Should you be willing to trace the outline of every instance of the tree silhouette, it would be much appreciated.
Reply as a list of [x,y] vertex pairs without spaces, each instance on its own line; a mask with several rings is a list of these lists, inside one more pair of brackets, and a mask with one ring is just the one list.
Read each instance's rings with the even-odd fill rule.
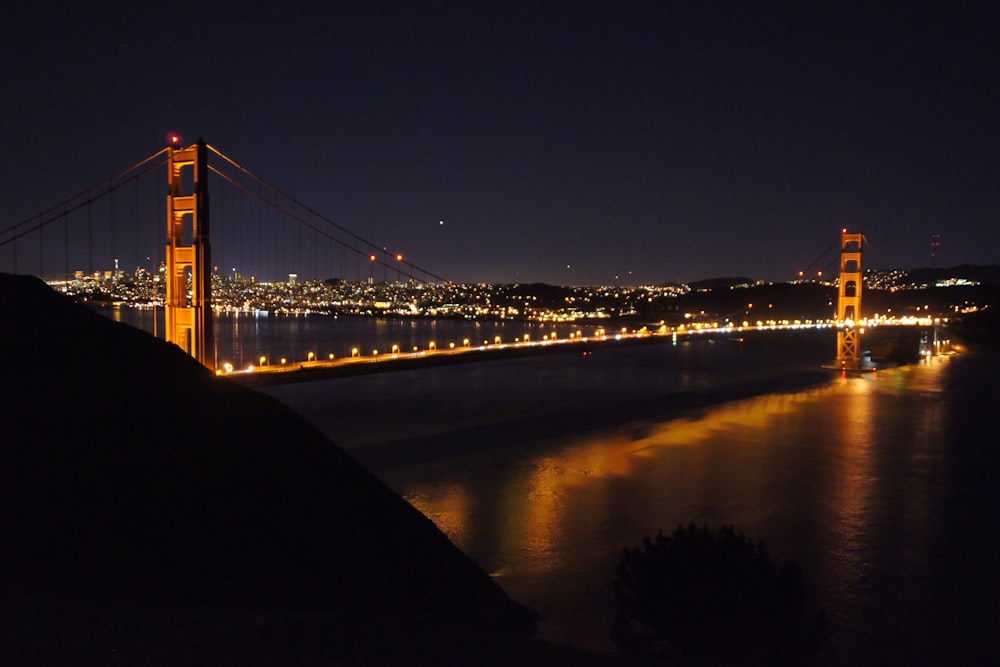
[[654,541],[647,537],[639,548],[626,548],[617,568],[614,582],[615,608],[612,636],[624,655],[653,663],[666,660],[695,665],[754,665],[787,666],[812,664],[826,636],[826,614],[806,612],[806,593],[798,564],[774,565],[761,542],[755,542],[725,525],[716,533],[694,524],[679,526],[668,538],[660,531]]

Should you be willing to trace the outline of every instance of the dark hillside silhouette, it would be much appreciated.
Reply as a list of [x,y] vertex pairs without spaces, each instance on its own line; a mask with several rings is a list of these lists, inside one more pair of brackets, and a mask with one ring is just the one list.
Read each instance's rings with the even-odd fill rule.
[[[60,641],[73,645],[71,617],[98,618],[109,609],[217,610],[275,618],[311,618],[308,636],[339,635],[350,649],[370,635],[370,651],[406,651],[408,664],[421,664],[419,647],[475,635],[477,660],[486,663],[490,645],[518,646],[530,639],[536,621],[429,521],[315,429],[274,399],[215,376],[174,346],[99,315],[57,294],[37,279],[0,274],[0,344],[3,348],[0,468],[0,580],[5,628],[25,620],[23,609],[70,605],[60,619],[28,619],[59,637],[40,637],[37,644],[57,653]],[[147,641],[132,658],[162,650],[156,629],[140,628]],[[35,649],[8,646],[1,653],[23,655]],[[336,644],[319,652],[339,656],[344,647]]]

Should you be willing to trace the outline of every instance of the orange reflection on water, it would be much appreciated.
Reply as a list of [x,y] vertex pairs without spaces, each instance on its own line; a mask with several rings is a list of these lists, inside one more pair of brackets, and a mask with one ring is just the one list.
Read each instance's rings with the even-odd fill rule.
[[[532,462],[528,479],[512,479],[504,494],[505,516],[516,519],[503,532],[508,548],[520,552],[536,574],[561,566],[561,559],[568,556],[579,537],[565,534],[567,530],[579,529],[583,515],[590,526],[604,526],[616,524],[621,506],[621,480],[639,479],[649,474],[649,468],[669,466],[663,460],[664,451],[683,447],[692,448],[692,456],[701,461],[712,457],[711,464],[690,466],[688,484],[675,483],[666,488],[640,483],[626,489],[636,506],[670,506],[678,496],[708,494],[718,482],[721,468],[744,465],[746,461],[715,461],[717,453],[699,449],[698,445],[722,435],[725,439],[737,442],[746,437],[758,442],[768,440],[768,429],[775,419],[805,402],[818,400],[814,391],[754,398],[712,408],[703,414],[661,422],[628,424],[610,431],[568,437],[565,444],[547,448],[545,454]],[[746,470],[747,495],[753,493],[752,486],[760,476],[753,470]],[[725,472],[721,476],[731,479],[742,475]]]
[[470,502],[469,493],[464,485],[454,484],[445,486],[417,487],[406,491],[404,497],[409,503],[426,516],[461,549],[465,549],[470,511]]
[[839,463],[838,469],[832,477],[835,485],[830,491],[836,496],[833,505],[837,513],[835,520],[838,537],[833,554],[840,563],[852,569],[852,576],[862,577],[863,560],[854,556],[865,547],[865,536],[869,533],[870,513],[868,507],[873,484],[871,443],[875,426],[871,395],[875,390],[876,376],[845,377],[839,382],[845,391],[839,395],[845,403],[839,430],[840,457],[833,460]]
[[816,400],[816,390],[796,393],[767,395],[713,407],[698,415],[679,418],[647,426],[645,437],[631,437],[628,444],[635,448],[634,454],[638,456],[656,456],[655,447],[693,446],[712,439],[721,434],[731,433],[734,440],[738,440],[749,434],[756,436],[767,433],[776,417],[787,413],[804,403]]
[[512,494],[509,498],[514,505],[511,512],[521,516],[522,520],[510,534],[517,544],[517,549],[524,551],[537,574],[558,566],[564,536],[563,532],[567,527],[566,514],[583,512],[597,520],[607,514],[611,505],[605,501],[606,485],[601,482],[609,477],[630,475],[634,460],[626,442],[611,442],[602,438],[563,448],[555,455],[545,456],[535,461],[523,495]]
[[[941,388],[940,369],[919,367],[881,371],[875,376],[835,378],[813,389],[736,401],[665,420],[637,421],[601,431],[575,431],[571,422],[561,437],[478,451],[454,460],[422,464],[415,471],[394,471],[395,486],[458,545],[492,573],[502,575],[502,586],[517,600],[544,613],[544,638],[605,650],[611,603],[608,585],[622,548],[687,521],[734,524],[749,535],[765,540],[775,557],[803,562],[819,596],[843,625],[849,621],[866,631],[872,619],[863,615],[863,596],[886,563],[903,563],[916,574],[932,554],[926,534],[940,500],[942,411],[936,405]],[[925,601],[909,592],[907,600]]]

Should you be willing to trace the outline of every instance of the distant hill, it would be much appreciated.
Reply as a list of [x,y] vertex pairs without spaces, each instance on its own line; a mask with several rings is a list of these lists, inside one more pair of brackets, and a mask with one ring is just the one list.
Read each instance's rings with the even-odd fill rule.
[[961,278],[973,282],[992,285],[1000,285],[1000,265],[969,265],[965,264],[949,268],[943,268],[929,267],[912,269],[908,272],[910,280],[915,283],[930,284],[953,278]]
[[715,278],[705,279],[688,283],[688,286],[693,290],[724,289],[739,285],[753,285],[756,280],[746,277],[719,277]]
[[[262,652],[309,649],[320,664],[349,664],[365,651],[384,652],[359,663],[379,664],[394,651],[407,655],[406,664],[440,663],[433,653],[466,639],[470,654],[454,664],[489,664],[490,646],[526,646],[536,621],[428,520],[314,428],[274,399],[211,374],[176,347],[71,302],[35,279],[0,274],[3,403],[0,407],[0,613],[0,655],[22,657],[8,664],[39,664],[38,655],[53,656],[52,664],[177,664],[188,635],[199,635],[190,615],[211,611],[234,615],[199,617],[214,651],[245,658]],[[117,651],[86,656],[105,633]],[[257,635],[262,619],[270,619],[270,640]],[[164,620],[159,610],[179,610]]]

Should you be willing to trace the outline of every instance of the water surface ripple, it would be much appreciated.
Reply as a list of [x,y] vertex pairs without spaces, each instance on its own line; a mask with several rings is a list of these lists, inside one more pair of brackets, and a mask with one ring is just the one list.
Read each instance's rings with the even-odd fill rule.
[[997,359],[990,357],[935,358],[921,364],[854,378],[816,372],[819,363],[827,361],[832,344],[803,338],[797,345],[765,340],[697,342],[473,364],[283,386],[266,390],[315,423],[437,524],[454,542],[492,574],[512,597],[542,614],[541,637],[599,651],[610,651],[611,579],[622,548],[683,523],[731,524],[764,543],[774,558],[800,562],[815,604],[829,613],[832,634],[820,660],[827,665],[983,664],[998,656],[991,643],[998,626],[995,564],[1000,561],[996,497]]

